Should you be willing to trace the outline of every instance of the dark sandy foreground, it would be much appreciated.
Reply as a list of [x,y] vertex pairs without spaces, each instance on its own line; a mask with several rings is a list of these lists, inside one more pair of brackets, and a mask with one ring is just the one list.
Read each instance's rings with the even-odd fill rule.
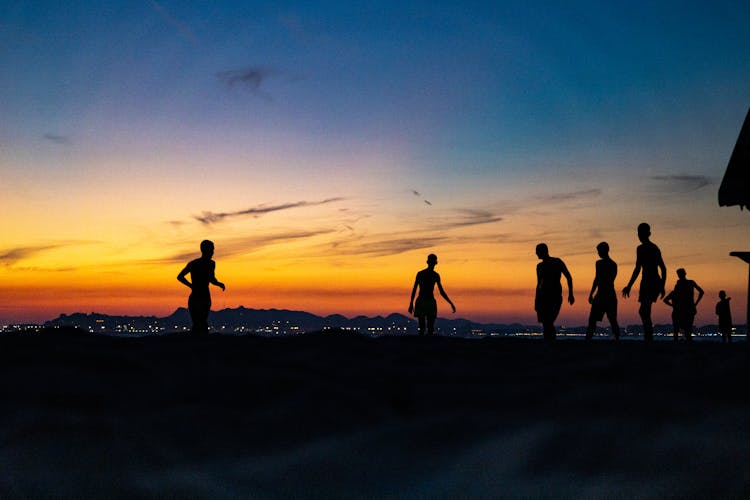
[[0,428],[0,497],[101,497],[383,498],[576,497],[750,497],[750,412],[748,347],[743,343],[686,345],[563,341],[550,346],[535,340],[468,340],[441,338],[368,338],[340,333],[281,339],[242,337],[117,339],[97,336],[0,336],[0,394],[2,405]]

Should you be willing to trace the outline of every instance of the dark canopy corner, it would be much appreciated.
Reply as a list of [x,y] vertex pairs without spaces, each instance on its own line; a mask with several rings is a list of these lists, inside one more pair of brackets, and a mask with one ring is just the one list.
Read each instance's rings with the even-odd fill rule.
[[750,172],[750,108],[745,119],[738,138],[731,156],[718,193],[719,206],[730,206],[739,205],[741,209],[746,206],[750,206]]

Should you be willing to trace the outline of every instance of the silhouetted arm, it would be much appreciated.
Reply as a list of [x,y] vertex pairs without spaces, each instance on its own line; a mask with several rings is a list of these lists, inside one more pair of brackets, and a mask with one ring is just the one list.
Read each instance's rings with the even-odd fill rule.
[[541,288],[543,280],[541,272],[538,264],[536,270],[537,282],[536,287],[537,293]]
[[698,292],[699,293],[694,305],[697,306],[700,301],[703,297],[704,295],[704,291],[698,284],[694,282],[694,286],[695,288]]
[[209,282],[219,287],[224,291],[225,291],[225,285],[221,282],[216,279],[215,274],[215,265],[216,264],[212,263],[211,268],[211,275],[209,279]]
[[539,298],[542,282],[542,278],[541,273],[539,267],[539,265],[537,265],[536,270],[537,279],[537,283],[535,291],[534,308],[535,311],[539,310]]
[[[641,267],[640,256],[638,256],[633,272],[629,281],[627,285],[623,288],[622,293],[623,297],[627,298],[630,294],[631,288],[633,284],[636,280],[641,271]],[[663,292],[662,295],[663,297]]]
[[573,282],[572,277],[565,264],[563,262],[561,271],[563,275],[566,279],[568,288],[568,301],[570,305],[573,305],[575,300],[573,293]]
[[414,307],[414,300],[418,285],[418,274],[416,279],[415,277],[415,280],[411,294],[410,301],[408,309],[409,314],[413,313]]
[[672,301],[674,292],[670,292],[663,300],[665,303],[671,307],[673,307],[673,303]]
[[664,298],[665,290],[665,286],[667,274],[667,270],[660,252],[659,253],[659,259],[658,266],[661,272],[661,289],[660,296]]
[[455,306],[446,293],[443,288],[439,276],[435,284],[437,284],[440,295],[450,304],[454,313],[456,312],[456,310]]
[[596,274],[594,279],[592,285],[588,301],[590,304],[593,303],[593,297],[599,283],[599,267],[597,264],[596,270]]
[[192,286],[191,282],[186,279],[186,275],[190,272],[189,267],[189,265],[186,265],[184,269],[178,274],[177,279],[179,281],[185,285],[192,290]]

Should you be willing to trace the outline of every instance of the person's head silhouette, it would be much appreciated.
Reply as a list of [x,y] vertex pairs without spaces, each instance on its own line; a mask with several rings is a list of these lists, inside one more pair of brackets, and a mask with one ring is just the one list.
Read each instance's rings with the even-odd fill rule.
[[723,300],[724,299],[726,298],[726,292],[723,290],[722,289],[719,293],[719,298]]
[[601,258],[604,258],[608,256],[609,248],[609,246],[607,242],[600,242],[596,247],[598,254]]
[[201,254],[203,258],[207,258],[209,259],[213,256],[214,250],[214,243],[209,240],[203,240],[200,245]]
[[438,259],[436,255],[434,254],[429,254],[426,261],[429,267],[433,268],[438,263]]
[[539,243],[536,247],[536,254],[540,259],[544,259],[548,257],[549,257],[549,253],[548,246],[544,243]]
[[677,274],[679,279],[685,279],[686,277],[686,272],[684,268],[680,268],[676,270],[676,274]]
[[638,233],[638,237],[641,242],[645,242],[648,241],[651,234],[650,225],[644,222],[639,225],[637,231]]

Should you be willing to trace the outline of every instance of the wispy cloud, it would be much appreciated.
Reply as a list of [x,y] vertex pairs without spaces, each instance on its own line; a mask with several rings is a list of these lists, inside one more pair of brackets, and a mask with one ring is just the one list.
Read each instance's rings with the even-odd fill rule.
[[318,206],[345,200],[346,198],[338,197],[317,201],[305,201],[291,202],[274,205],[262,205],[242,210],[231,212],[219,212],[203,211],[200,216],[194,216],[195,219],[205,225],[209,225],[230,218],[250,215],[256,217],[270,213],[280,211],[303,207],[307,207]]
[[375,257],[389,256],[420,249],[432,248],[449,240],[444,237],[423,237],[391,238],[374,236],[376,237],[361,238],[345,242],[338,242],[334,245],[335,253],[342,255],[367,255]]
[[257,250],[267,246],[290,241],[296,241],[308,239],[335,232],[335,229],[325,228],[318,228],[320,229],[297,231],[290,231],[268,235],[262,235],[239,238],[225,242],[222,247],[222,255],[226,252],[231,255],[246,253]]
[[503,217],[497,215],[489,211],[477,209],[457,209],[458,215],[438,222],[442,230],[443,229],[458,228],[462,227],[488,224],[502,221]]
[[576,201],[583,199],[588,199],[597,197],[602,194],[602,190],[598,188],[593,188],[589,189],[553,194],[544,197],[544,201],[546,204]]
[[163,6],[158,2],[154,0],[150,0],[149,4],[154,11],[168,24],[177,30],[182,36],[182,37],[192,45],[196,47],[200,45],[197,37],[195,34],[187,24],[180,20],[172,14]]
[[63,145],[67,145],[71,143],[71,139],[67,136],[49,133],[47,133],[43,135],[44,140],[45,139],[56,144]]
[[231,89],[237,86],[241,86],[256,95],[267,99],[271,99],[271,95],[261,89],[262,84],[271,76],[276,74],[277,71],[262,67],[252,66],[246,68],[219,72],[215,75],[218,79]]
[[713,180],[706,176],[698,175],[679,174],[681,175],[658,175],[649,177],[653,180],[658,181],[671,189],[675,191],[686,192],[694,191],[709,185],[713,184]]
[[0,265],[11,266],[17,262],[28,258],[42,252],[64,246],[64,244],[48,244],[46,245],[30,246],[10,248],[0,254]]
[[[297,241],[311,238],[322,235],[333,233],[334,229],[324,228],[306,231],[291,231],[278,233],[267,235],[261,235],[238,238],[221,241],[216,241],[216,254],[219,258],[223,258],[250,253],[275,244],[291,241]],[[199,251],[197,247],[191,251],[177,253],[167,257],[149,260],[148,262],[154,264],[164,264],[185,263],[199,256]]]

